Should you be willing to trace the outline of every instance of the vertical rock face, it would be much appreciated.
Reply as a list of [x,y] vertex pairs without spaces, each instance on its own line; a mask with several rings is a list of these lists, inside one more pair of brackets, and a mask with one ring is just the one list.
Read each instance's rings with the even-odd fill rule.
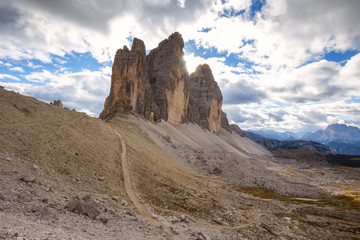
[[222,127],[231,133],[231,130],[226,115],[222,110],[222,94],[213,76],[210,68],[207,64],[199,65],[194,73],[189,76],[183,56],[183,52],[184,42],[181,35],[176,32],[163,41],[146,56],[146,49],[143,41],[134,37],[131,51],[125,46],[117,51],[112,68],[111,85],[110,93],[105,102],[104,108],[99,118],[106,119],[112,116],[117,112],[135,112],[145,116],[148,120],[159,121],[162,119],[172,124],[179,124],[185,121],[191,121],[213,132],[217,132]]
[[200,65],[196,68],[195,72],[190,75],[190,88],[189,105],[187,114],[190,121],[194,122],[203,127],[208,129],[213,132],[215,132],[219,130],[221,126],[222,99],[223,100],[222,94],[213,76],[209,65],[205,64],[204,65]]
[[112,68],[111,85],[110,93],[104,104],[104,109],[100,116],[100,118],[104,119],[119,111],[131,111],[143,114],[146,118],[157,121],[159,117],[158,114],[158,109],[154,101],[149,81],[146,60],[146,52],[144,42],[134,37],[131,51],[125,46],[117,51]]
[[230,125],[229,124],[226,113],[222,111],[221,112],[221,127],[225,129],[226,130],[231,133],[232,131],[232,129]]
[[183,122],[186,116],[188,104],[189,94],[188,88],[189,77],[183,57],[183,52],[184,42],[180,34],[176,32],[169,36],[169,38],[162,41],[157,48],[153,49],[146,58],[148,69],[149,78],[155,101],[160,113],[160,117],[172,124],[179,124]]

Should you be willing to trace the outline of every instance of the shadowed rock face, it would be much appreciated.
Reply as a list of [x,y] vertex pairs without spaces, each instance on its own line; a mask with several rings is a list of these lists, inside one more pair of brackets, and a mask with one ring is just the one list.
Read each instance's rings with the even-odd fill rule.
[[134,37],[131,51],[125,46],[117,51],[112,69],[111,84],[110,94],[106,100],[104,105],[104,109],[100,116],[100,118],[104,119],[119,111],[130,111],[143,114],[147,118],[156,121],[159,119],[159,111],[154,101],[149,81],[146,60],[146,52],[144,42]]
[[189,76],[187,71],[185,62],[183,59],[183,52],[184,42],[180,34],[176,32],[169,36],[169,38],[162,41],[158,46],[150,52],[146,59],[148,68],[149,78],[155,101],[159,109],[161,118],[172,124],[179,124],[183,122],[186,116],[189,96]]
[[221,91],[216,82],[213,76],[209,65],[205,64],[204,65],[200,65],[196,68],[195,72],[190,75],[190,91],[188,112],[188,116],[189,120],[213,132],[215,132],[219,130],[221,126],[221,115],[222,101],[223,99]]
[[226,113],[223,111],[221,111],[221,127],[228,131],[228,132],[232,133],[232,129],[230,125],[229,124]]
[[244,137],[248,137],[248,136],[238,125],[234,124],[230,125],[231,130],[238,134],[239,136]]

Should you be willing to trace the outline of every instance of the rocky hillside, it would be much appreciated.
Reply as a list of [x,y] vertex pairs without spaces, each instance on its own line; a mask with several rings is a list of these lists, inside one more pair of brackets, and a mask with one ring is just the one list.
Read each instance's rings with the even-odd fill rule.
[[142,114],[146,118],[156,122],[163,120],[175,125],[189,121],[213,132],[217,132],[222,126],[231,132],[226,115],[222,110],[222,94],[212,74],[210,67],[206,64],[198,66],[194,73],[188,74],[185,63],[183,59],[183,52],[184,42],[181,35],[177,32],[172,34],[162,42],[146,56],[145,46],[142,40],[134,38],[131,51],[125,46],[117,51],[112,69],[111,86],[110,93],[104,105],[104,109],[100,116],[103,120],[112,116],[117,112],[134,112]]
[[[282,150],[274,155],[233,128],[232,134],[221,127],[215,135],[196,124],[190,123],[175,125],[162,121],[157,123],[144,119],[141,114],[127,114],[131,110],[126,110],[103,121],[78,112],[62,108],[60,104],[52,105],[0,88],[0,211],[0,239],[122,239],[127,240],[154,239],[174,240],[185,239],[342,239],[356,239],[359,234],[360,213],[356,200],[360,195],[360,175],[358,169],[339,168],[325,163],[322,156],[315,157],[311,151],[289,152]],[[355,164],[359,159],[349,159]]]
[[333,148],[316,142],[310,141],[299,140],[285,141],[281,141],[273,139],[257,139],[254,141],[270,149],[302,149],[311,150],[324,153],[336,154],[336,150]]
[[344,124],[332,124],[334,125],[329,125],[326,129],[317,131],[312,133],[309,133],[301,138],[305,140],[316,141],[328,145],[336,149],[337,153],[343,154],[360,155],[360,129],[356,127],[352,126],[348,126]]

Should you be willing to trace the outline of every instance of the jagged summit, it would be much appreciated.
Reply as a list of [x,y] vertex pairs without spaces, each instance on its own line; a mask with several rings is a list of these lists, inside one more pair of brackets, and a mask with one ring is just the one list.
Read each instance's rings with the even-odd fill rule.
[[211,70],[209,65],[204,64],[198,66],[195,71],[190,76],[190,92],[188,112],[188,117],[190,121],[194,122],[203,127],[215,132],[219,130],[221,126],[221,121],[222,103],[223,97],[220,89],[214,78]]
[[100,118],[105,119],[113,115],[119,111],[130,111],[142,114],[147,118],[156,121],[159,119],[159,111],[154,101],[148,77],[148,70],[146,62],[146,49],[143,41],[139,39],[134,38],[132,47],[130,51],[125,45],[122,49],[117,50],[112,68],[111,85],[110,93],[105,102],[104,109],[100,115]]
[[227,131],[231,132],[226,115],[222,110],[222,103],[223,97],[220,89],[213,76],[209,65],[205,64],[197,66],[196,71],[189,76],[183,56],[184,41],[180,33],[175,32],[166,39],[160,42],[157,48],[153,49],[146,57],[146,50],[144,42],[140,39],[134,38],[131,51],[125,46],[116,53],[112,70],[111,85],[110,93],[104,104],[104,109],[100,116],[103,120],[112,116],[117,112],[135,112],[141,114],[148,119],[157,122],[161,119],[175,125],[190,121],[199,125],[215,133],[223,126]]
[[162,119],[172,124],[179,124],[183,122],[186,116],[189,94],[189,77],[184,59],[183,58],[184,52],[183,54],[184,41],[179,33],[174,33],[167,39],[162,41],[157,48],[153,49],[146,58],[148,68],[149,78],[154,96],[155,102],[159,109],[161,118]]

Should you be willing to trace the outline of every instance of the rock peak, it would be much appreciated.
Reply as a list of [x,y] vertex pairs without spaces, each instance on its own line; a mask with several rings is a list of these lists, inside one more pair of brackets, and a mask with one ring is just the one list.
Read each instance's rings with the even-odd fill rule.
[[[198,65],[195,71],[190,76],[190,92],[188,112],[188,117],[190,121],[194,122],[203,127],[208,129],[213,132],[215,132],[219,130],[221,126],[222,110],[222,103],[223,97],[220,89],[214,78],[211,70],[208,64]],[[226,115],[222,118],[227,121]]]
[[153,49],[146,58],[149,74],[149,78],[155,101],[159,109],[161,118],[173,124],[179,124],[185,121],[188,103],[188,88],[189,77],[183,56],[184,55],[183,51],[184,43],[180,33],[174,33],[167,39],[162,41],[157,48]]
[[117,50],[112,68],[111,85],[110,93],[104,104],[104,109],[99,118],[105,119],[112,116],[117,112],[124,111],[136,112],[142,114],[147,118],[155,121],[159,120],[158,115],[158,109],[154,101],[148,77],[148,71],[146,63],[146,49],[143,41],[134,37],[131,51],[125,46],[121,49]]
[[143,40],[136,38],[134,38],[132,44],[131,50],[142,51],[146,53],[146,48],[144,43]]
[[169,41],[173,41],[179,43],[183,46],[184,46],[184,41],[181,34],[179,32],[175,32],[171,34],[168,38]]
[[143,115],[148,119],[155,121],[162,119],[172,124],[178,124],[190,121],[214,132],[218,131],[222,127],[231,132],[225,113],[222,112],[222,102],[223,98],[220,89],[213,76],[210,66],[206,64],[199,65],[194,72],[189,77],[183,56],[184,41],[180,33],[175,32],[166,39],[159,43],[158,47],[154,49],[146,57],[146,50],[144,42],[136,37],[133,40],[131,51],[125,46],[117,51],[112,69],[111,84],[110,93],[104,104],[104,109],[100,116],[103,119],[109,118],[119,111],[135,112]]

